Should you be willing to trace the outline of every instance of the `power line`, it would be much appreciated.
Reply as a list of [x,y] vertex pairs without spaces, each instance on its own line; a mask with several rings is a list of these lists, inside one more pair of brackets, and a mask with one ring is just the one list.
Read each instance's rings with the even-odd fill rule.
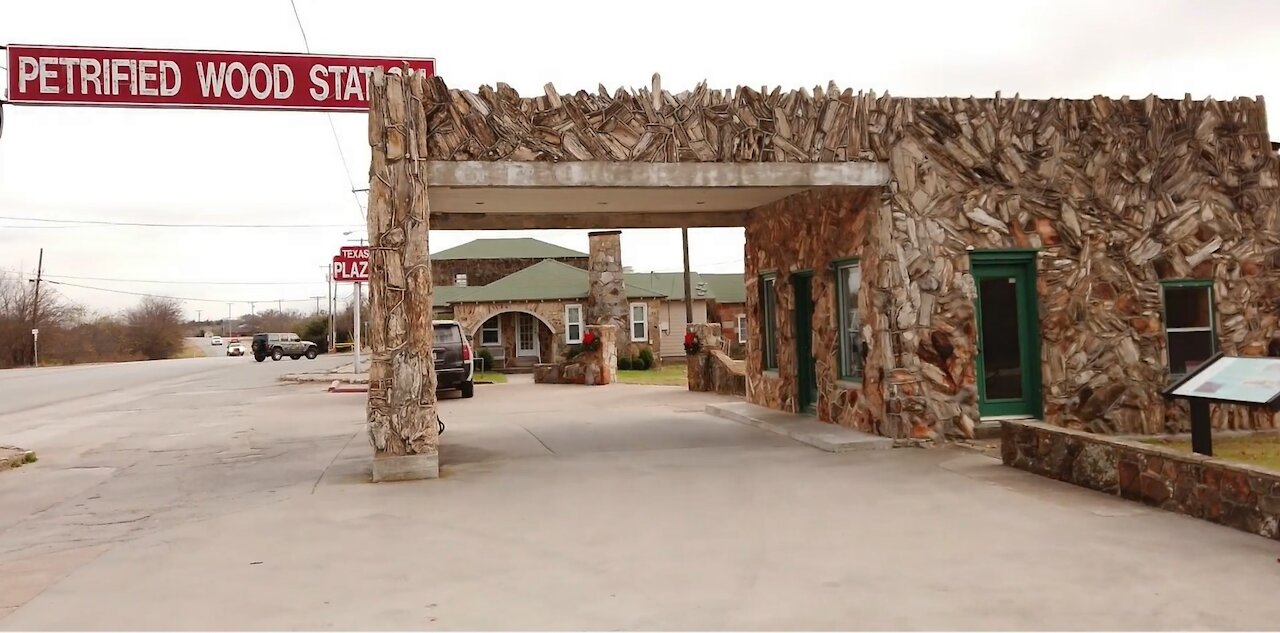
[[[45,273],[44,278],[65,279],[88,281],[99,281],[129,283],[144,283],[178,285],[311,285],[321,283],[317,281],[299,281],[295,282],[279,281],[193,281],[108,278],[68,275],[49,274]],[[4,271],[22,275],[20,271]]]
[[[57,219],[11,216],[0,216],[0,220],[25,221],[65,224],[77,224],[101,226],[111,226],[177,228],[211,228],[266,229],[275,228],[286,229],[317,228],[348,228],[362,226],[355,224],[210,224],[188,223],[133,222],[87,219]],[[57,227],[61,228],[74,228],[72,227]]]
[[[361,218],[365,220],[365,211],[356,192],[356,186],[350,175],[350,169],[334,123],[332,113],[325,113],[346,178],[351,186],[351,192]],[[311,53],[309,43],[295,0],[290,0],[292,11],[303,41],[305,51],[309,54]]]
[[234,300],[185,297],[123,290],[98,287],[62,281],[55,281],[46,279],[44,283],[57,285],[126,295],[172,299],[182,301],[221,303],[268,303],[275,302],[286,303],[309,302],[311,298],[293,299],[264,299],[248,300],[238,299]]

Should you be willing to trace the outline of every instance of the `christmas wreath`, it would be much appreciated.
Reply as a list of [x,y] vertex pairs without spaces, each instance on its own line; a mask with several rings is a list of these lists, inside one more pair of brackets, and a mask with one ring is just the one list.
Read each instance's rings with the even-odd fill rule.
[[593,331],[589,331],[584,334],[581,345],[581,351],[595,352],[599,350],[601,346],[600,338]]
[[692,332],[687,332],[684,338],[684,349],[687,355],[697,354],[701,348],[701,343],[699,338]]

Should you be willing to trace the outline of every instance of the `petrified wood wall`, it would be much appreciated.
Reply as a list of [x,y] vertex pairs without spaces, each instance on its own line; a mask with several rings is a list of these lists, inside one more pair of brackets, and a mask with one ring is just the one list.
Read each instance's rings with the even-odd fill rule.
[[[747,315],[748,344],[747,363],[747,398],[749,402],[789,411],[796,411],[796,367],[794,319],[795,306],[792,273],[812,270],[813,326],[813,350],[817,365],[818,415],[823,420],[878,433],[885,406],[880,375],[890,358],[886,355],[889,345],[871,333],[888,331],[884,314],[891,294],[877,283],[878,253],[867,245],[881,233],[877,227],[880,191],[868,188],[838,188],[805,192],[751,211],[746,229]],[[869,349],[863,385],[856,385],[839,381],[838,326],[838,296],[833,262],[859,256],[863,272],[859,304]],[[776,274],[778,371],[764,371],[763,311],[760,302],[759,278],[764,274]]]
[[[1183,428],[1185,416],[1157,397],[1167,375],[1159,280],[1182,277],[1214,278],[1220,349],[1231,354],[1262,354],[1277,325],[1277,159],[1269,147],[1263,104],[1256,100],[1211,101],[1094,98],[1089,100],[903,99],[829,87],[809,90],[710,90],[704,85],[676,95],[661,89],[655,75],[652,89],[560,95],[549,84],[541,97],[523,99],[505,83],[474,93],[448,89],[440,77],[429,79],[422,100],[427,133],[415,138],[417,155],[434,160],[738,162],[879,160],[889,163],[893,175],[872,222],[874,237],[863,256],[864,289],[875,288],[863,317],[875,320],[867,343],[874,349],[867,376],[885,380],[883,390],[864,385],[864,399],[882,391],[883,406],[868,407],[883,434],[897,436],[968,435],[977,414],[974,385],[974,318],[966,249],[1037,248],[1046,422],[1104,432],[1152,432]],[[781,408],[795,408],[787,368],[795,369],[788,347],[781,345],[779,378],[767,380],[752,366],[751,397]],[[823,234],[766,231],[774,243],[761,251],[789,248],[798,264],[819,250],[847,245],[805,246]],[[824,392],[822,416],[860,426],[871,424],[856,404]],[[1213,415],[1219,427],[1270,426],[1272,417],[1219,406]],[[779,276],[779,318],[789,319],[789,278]],[[829,289],[818,283],[819,318],[830,305]],[[834,337],[820,320],[819,342]],[[789,268],[792,261],[756,264]],[[756,279],[749,279],[749,295],[754,302]]]
[[[881,103],[882,142],[894,176],[881,208],[881,220],[892,225],[892,241],[884,247],[883,282],[891,291],[895,370],[887,397],[900,402],[896,433],[925,438],[939,433],[970,434],[966,418],[977,419],[974,385],[975,328],[967,249],[1037,248],[1045,421],[1100,432],[1150,433],[1185,429],[1185,417],[1158,396],[1168,377],[1159,280],[1178,278],[1214,278],[1220,349],[1229,354],[1262,355],[1277,323],[1277,160],[1269,147],[1262,104],[1244,98],[1233,102],[1111,99],[1030,101],[999,99],[896,99]],[[1219,406],[1214,419],[1219,427],[1272,426],[1272,417]],[[941,407],[960,403],[962,416],[940,415]]]

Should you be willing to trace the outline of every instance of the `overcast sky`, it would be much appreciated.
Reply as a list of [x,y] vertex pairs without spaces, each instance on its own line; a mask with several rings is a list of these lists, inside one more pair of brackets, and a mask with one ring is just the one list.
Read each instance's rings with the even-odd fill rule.
[[[1280,92],[1280,2],[1258,1],[850,2],[711,2],[650,0],[642,6],[601,2],[352,2],[296,0],[313,53],[435,57],[439,74],[453,87],[470,89],[504,80],[525,95],[537,95],[549,80],[562,92],[646,85],[655,70],[675,92],[706,79],[713,87],[836,84],[906,96],[1014,94],[1032,97],[1146,96],[1269,96],[1273,122]],[[325,294],[324,267],[341,242],[363,236],[361,215],[349,189],[366,186],[369,155],[363,114],[333,114],[349,169],[344,171],[325,114],[311,113],[6,106],[0,148],[0,216],[154,222],[348,224],[352,226],[289,230],[153,229],[106,227],[24,228],[38,223],[0,219],[0,270],[32,270],[43,246],[46,273],[74,277],[195,282],[302,282],[285,285],[158,283],[61,279],[82,285],[187,297],[189,314],[226,315],[229,300],[236,315],[286,299],[285,307],[313,310],[312,296]],[[304,46],[288,0],[193,2],[65,1],[5,2],[0,19],[0,43],[302,52]],[[628,230],[623,233],[624,262],[638,270],[679,270],[679,230]],[[705,272],[742,271],[743,238],[741,229],[691,230],[692,268]],[[432,232],[432,251],[486,236],[529,236],[586,251],[586,231],[452,232]],[[59,293],[106,312],[131,305],[137,297],[58,285]]]

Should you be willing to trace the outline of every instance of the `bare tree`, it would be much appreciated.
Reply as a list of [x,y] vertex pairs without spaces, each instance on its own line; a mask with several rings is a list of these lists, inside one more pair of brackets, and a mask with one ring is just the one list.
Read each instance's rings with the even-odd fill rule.
[[[0,367],[31,365],[34,350],[31,332],[35,297],[32,286],[21,278],[0,277]],[[84,312],[81,307],[66,300],[55,292],[45,292],[40,296],[38,314],[42,348],[56,348],[61,338],[65,337],[68,329],[76,324]]]
[[127,311],[124,316],[126,334],[130,349],[148,359],[161,359],[173,357],[183,346],[182,305],[180,301],[168,298],[146,297],[134,308]]

